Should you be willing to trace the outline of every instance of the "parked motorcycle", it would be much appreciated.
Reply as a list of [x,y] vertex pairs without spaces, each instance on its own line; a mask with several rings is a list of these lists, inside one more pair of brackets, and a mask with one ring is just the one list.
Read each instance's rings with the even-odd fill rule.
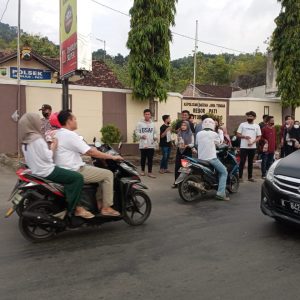
[[[174,184],[178,184],[179,195],[184,201],[189,202],[201,199],[209,190],[218,190],[218,174],[212,165],[208,161],[200,160],[196,158],[186,157],[180,161],[182,166],[179,170],[180,175]],[[228,171],[227,186],[228,193],[236,193],[239,188],[239,167],[235,157],[235,154],[230,151],[227,145],[222,145],[218,147],[217,154],[218,159],[224,164]]]
[[[136,226],[144,223],[150,215],[151,211],[151,200],[144,190],[148,188],[141,182],[136,167],[128,161],[117,162],[112,160],[104,160],[93,158],[93,166],[110,169],[114,174],[114,208],[122,214],[118,217],[110,216],[102,216],[98,210],[95,196],[98,184],[85,184],[82,193],[82,198],[80,204],[93,213],[95,217],[91,219],[86,219],[72,215],[66,214],[67,203],[65,198],[63,186],[32,174],[30,170],[25,166],[19,169],[16,173],[19,178],[12,192],[9,200],[14,206],[7,211],[6,217],[11,216],[15,210],[19,217],[19,230],[25,238],[33,242],[40,242],[52,239],[57,234],[66,230],[83,226],[91,226],[100,225],[107,222],[123,220],[130,225]],[[116,151],[108,145],[96,145],[98,150],[113,155],[119,155]]]

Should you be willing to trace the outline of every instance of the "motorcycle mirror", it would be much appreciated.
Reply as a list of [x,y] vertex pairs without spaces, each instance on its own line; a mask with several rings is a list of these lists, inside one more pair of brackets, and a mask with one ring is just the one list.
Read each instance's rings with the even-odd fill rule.
[[101,148],[101,143],[99,141],[95,141],[94,143],[95,147],[99,148],[100,146]]
[[121,142],[119,142],[118,147],[119,151],[122,147],[123,143]]
[[95,145],[96,139],[96,137],[93,138],[93,142]]

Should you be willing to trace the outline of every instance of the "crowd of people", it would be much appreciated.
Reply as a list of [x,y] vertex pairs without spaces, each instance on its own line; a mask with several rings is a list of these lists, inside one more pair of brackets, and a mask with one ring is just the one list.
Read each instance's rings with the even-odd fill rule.
[[[200,122],[195,124],[193,116],[186,110],[182,111],[180,120],[172,128],[170,115],[163,115],[159,133],[156,132],[150,109],[144,109],[143,118],[137,123],[136,134],[139,140],[139,146],[141,158],[141,176],[146,176],[146,163],[149,178],[157,178],[153,173],[153,159],[156,148],[161,147],[160,174],[172,173],[169,167],[169,161],[172,148],[176,146],[176,152],[173,189],[177,187],[175,183],[178,177],[182,157],[196,155],[199,159],[207,161],[217,170],[219,177],[219,184],[216,196],[218,200],[230,200],[226,193],[227,169],[217,157],[216,146],[223,144],[239,148],[240,157],[239,168],[239,174],[240,182],[243,182],[243,172],[247,160],[248,162],[248,180],[254,183],[253,172],[253,164],[256,154],[261,161],[262,178],[264,179],[275,158],[275,151],[280,147],[280,156],[285,157],[300,148],[300,132],[299,121],[295,121],[292,116],[286,116],[280,131],[280,145],[276,145],[278,140],[276,134],[274,116],[264,115],[261,123],[255,124],[256,114],[253,110],[246,113],[246,121],[240,124],[234,137],[230,137],[226,129],[218,118],[212,118],[207,115],[202,115]],[[40,108],[43,118],[34,113],[25,113],[19,121],[19,127],[23,153],[26,162],[33,174],[64,185],[68,207],[67,212],[85,218],[94,218],[93,214],[78,204],[81,196],[81,191],[84,183],[100,183],[96,198],[99,210],[102,215],[117,216],[121,214],[113,208],[113,175],[111,171],[86,165],[80,155],[85,155],[103,159],[122,160],[122,156],[114,156],[100,152],[95,148],[88,145],[74,132],[78,127],[75,115],[70,110],[65,110],[52,114],[51,105],[45,104]]]
[[[282,125],[280,135],[280,143],[278,143],[278,138],[275,127],[275,121],[273,116],[267,115],[263,115],[263,121],[258,124],[254,123],[257,117],[255,111],[250,111],[245,114],[246,120],[239,125],[234,136],[231,137],[219,118],[214,118],[214,126],[210,129],[215,133],[213,137],[218,137],[218,141],[214,138],[215,144],[226,144],[230,147],[234,147],[239,150],[239,174],[240,182],[243,182],[243,175],[245,166],[247,161],[247,177],[249,182],[256,182],[253,173],[253,169],[254,159],[261,162],[261,177],[265,179],[267,172],[275,159],[275,153],[277,149],[281,149],[281,157],[285,157],[300,148],[300,134],[299,121],[294,121],[293,117],[289,116],[285,116],[285,124]],[[212,157],[205,157],[201,152],[203,145],[207,144],[209,138],[207,133],[198,134],[203,131],[204,121],[210,117],[207,115],[202,115],[199,123],[194,123],[194,116],[187,110],[182,111],[181,118],[173,129],[171,125],[171,119],[169,115],[162,115],[163,124],[160,128],[160,133],[156,133],[150,110],[146,109],[144,112],[144,118],[139,123],[136,130],[136,134],[140,137],[141,165],[142,170],[141,175],[145,177],[145,162],[148,158],[148,175],[152,178],[156,177],[152,171],[153,157],[155,152],[154,149],[158,144],[161,149],[162,156],[160,164],[160,174],[171,173],[168,164],[172,147],[176,147],[176,153],[174,174],[175,182],[179,175],[178,171],[181,165],[181,159],[185,156],[191,156],[198,153],[198,158],[209,160],[211,164],[214,164]],[[219,171],[220,178],[222,176],[222,171],[220,166]],[[173,188],[178,187],[174,183]]]

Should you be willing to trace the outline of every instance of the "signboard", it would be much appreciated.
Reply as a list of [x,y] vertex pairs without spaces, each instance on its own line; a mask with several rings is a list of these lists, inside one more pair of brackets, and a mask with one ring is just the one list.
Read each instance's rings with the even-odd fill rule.
[[[32,81],[47,82],[51,82],[51,71],[49,70],[45,70],[29,68],[20,68],[20,78],[21,80]],[[17,79],[17,74],[18,70],[17,67],[10,67],[10,78]]]
[[199,121],[202,115],[207,114],[213,114],[216,116],[220,116],[222,117],[222,121],[226,126],[227,117],[227,113],[228,101],[213,100],[191,99],[184,99],[186,98],[182,99],[182,110],[186,110],[190,111],[190,113],[194,115],[194,120]]
[[84,70],[91,71],[92,67],[91,37],[91,12],[89,9],[89,3],[85,0],[60,0],[60,51],[61,67],[60,74],[62,78],[78,70]]

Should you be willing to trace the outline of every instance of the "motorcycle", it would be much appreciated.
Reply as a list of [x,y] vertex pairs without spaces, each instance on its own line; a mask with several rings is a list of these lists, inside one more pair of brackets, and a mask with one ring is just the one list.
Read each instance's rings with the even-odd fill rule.
[[[126,160],[118,162],[111,160],[103,160],[96,158],[92,158],[93,166],[109,169],[114,173],[114,209],[118,210],[121,215],[117,217],[113,216],[102,216],[97,207],[96,197],[95,197],[98,184],[85,184],[83,188],[81,200],[79,204],[96,215],[91,219],[86,219],[66,213],[67,204],[65,198],[63,186],[32,174],[30,170],[24,166],[17,171],[18,180],[12,192],[9,200],[14,205],[6,212],[6,217],[11,216],[15,211],[19,216],[19,230],[25,238],[32,242],[41,242],[49,240],[55,237],[58,233],[83,226],[96,226],[107,222],[123,220],[130,225],[135,226],[143,224],[148,218],[151,212],[151,200],[144,190],[148,188],[141,181],[136,167]],[[119,155],[110,145],[101,145],[96,143],[97,150],[113,155]]]
[[[191,202],[197,200],[199,200],[209,191],[218,189],[218,174],[212,165],[208,161],[200,160],[196,158],[189,157],[185,157],[181,161],[182,167],[179,169],[180,175],[175,183],[178,187],[179,194],[182,199],[187,202]],[[228,193],[234,193],[238,192],[239,186],[239,166],[235,157],[235,154],[230,151],[228,145],[222,145],[217,148],[217,158],[224,164],[228,171],[227,186]]]

